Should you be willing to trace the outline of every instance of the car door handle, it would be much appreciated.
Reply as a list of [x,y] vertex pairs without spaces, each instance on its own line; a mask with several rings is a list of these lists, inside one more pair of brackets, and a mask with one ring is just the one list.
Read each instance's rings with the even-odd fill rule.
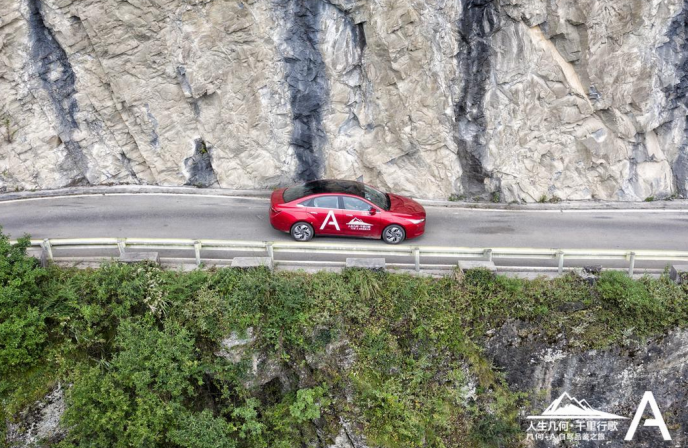
[[346,214],[347,217],[353,217],[353,215],[351,214]]
[[315,212],[310,211],[307,213],[311,214],[316,215],[319,213],[317,212]]

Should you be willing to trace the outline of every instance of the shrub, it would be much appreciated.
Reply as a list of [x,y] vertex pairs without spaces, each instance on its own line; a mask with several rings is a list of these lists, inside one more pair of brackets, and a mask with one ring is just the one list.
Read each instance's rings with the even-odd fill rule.
[[318,386],[314,388],[297,390],[296,400],[289,408],[291,416],[298,422],[301,423],[320,418],[321,414],[321,407],[326,407],[329,403],[329,399],[325,398],[325,394],[327,390],[325,386]]
[[605,306],[619,312],[619,316],[630,320],[626,323],[639,328],[653,329],[663,325],[666,314],[664,298],[650,294],[647,287],[647,281],[635,281],[622,272],[618,271],[605,271],[601,275],[596,287]]
[[233,448],[237,446],[233,437],[234,427],[224,419],[215,417],[209,410],[204,410],[199,413],[183,412],[177,421],[176,427],[169,432],[168,437],[170,441],[180,447],[189,448]]
[[42,285],[46,272],[35,258],[27,256],[26,249],[31,245],[28,236],[21,239],[12,247],[7,236],[2,233],[0,227],[0,376],[20,367],[26,368],[35,365],[40,359],[48,336],[45,322],[47,314],[42,299]]
[[[196,418],[186,412],[185,406],[195,395],[196,388],[202,385],[202,370],[194,345],[194,341],[186,330],[171,323],[160,331],[149,317],[138,321],[130,320],[124,321],[119,328],[115,343],[116,353],[110,362],[104,361],[92,366],[82,364],[73,377],[74,386],[68,393],[68,407],[63,420],[70,428],[69,436],[72,441],[88,441],[89,446],[95,447],[126,446],[165,446],[168,433],[177,440],[186,440],[192,430],[182,427],[183,423]],[[209,419],[207,414],[193,420],[200,425],[211,425],[216,432],[221,425]]]
[[[43,268],[25,253],[27,239],[12,248],[5,237],[0,237],[0,389],[0,417],[7,418],[45,394],[57,380],[66,385],[68,407],[63,422],[70,432],[61,446],[168,446],[173,447],[284,448],[328,443],[341,429],[341,418],[359,423],[371,445],[383,447],[517,446],[519,400],[524,396],[513,391],[483,351],[484,339],[507,322],[515,321],[520,335],[543,343],[563,337],[570,350],[604,347],[640,336],[654,335],[688,323],[687,291],[667,278],[633,280],[618,272],[605,272],[594,286],[571,274],[552,280],[526,280],[496,276],[487,270],[471,270],[464,275],[433,278],[351,269],[339,274],[274,273],[264,269],[243,271],[231,269],[187,272],[166,271],[152,265],[107,265],[97,270]],[[252,326],[252,340],[236,363],[216,355],[221,343],[232,332],[242,333]],[[267,365],[270,376],[258,385],[254,369]]]

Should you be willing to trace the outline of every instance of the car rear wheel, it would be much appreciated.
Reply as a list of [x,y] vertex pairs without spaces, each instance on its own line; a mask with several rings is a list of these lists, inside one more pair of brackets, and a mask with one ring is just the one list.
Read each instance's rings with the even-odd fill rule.
[[405,230],[401,226],[397,225],[390,225],[383,231],[382,238],[386,243],[391,244],[398,244],[405,240]]
[[314,235],[314,231],[312,226],[305,222],[298,222],[292,226],[291,230],[291,234],[294,239],[298,241],[308,241],[312,239]]

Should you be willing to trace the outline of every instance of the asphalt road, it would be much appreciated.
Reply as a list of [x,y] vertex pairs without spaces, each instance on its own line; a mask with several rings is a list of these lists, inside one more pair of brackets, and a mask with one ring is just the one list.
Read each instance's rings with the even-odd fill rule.
[[[159,237],[256,240],[265,241],[290,240],[289,236],[273,229],[268,220],[268,200],[260,198],[215,197],[156,194],[126,194],[19,200],[0,203],[0,224],[13,239],[27,233],[34,238],[103,237]],[[659,249],[688,250],[688,210],[599,210],[563,212],[557,211],[524,211],[474,210],[443,207],[426,207],[428,214],[426,233],[423,237],[413,240],[413,244],[425,245],[488,247],[585,248],[614,249]],[[322,238],[317,241],[345,241],[341,239]],[[360,240],[369,243],[385,244],[380,241]]]

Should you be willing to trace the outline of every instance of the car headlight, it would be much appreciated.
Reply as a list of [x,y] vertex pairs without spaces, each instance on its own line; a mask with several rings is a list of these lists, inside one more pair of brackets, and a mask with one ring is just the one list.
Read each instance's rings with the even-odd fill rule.
[[421,223],[425,221],[425,218],[421,219],[408,219],[410,222],[416,225]]

